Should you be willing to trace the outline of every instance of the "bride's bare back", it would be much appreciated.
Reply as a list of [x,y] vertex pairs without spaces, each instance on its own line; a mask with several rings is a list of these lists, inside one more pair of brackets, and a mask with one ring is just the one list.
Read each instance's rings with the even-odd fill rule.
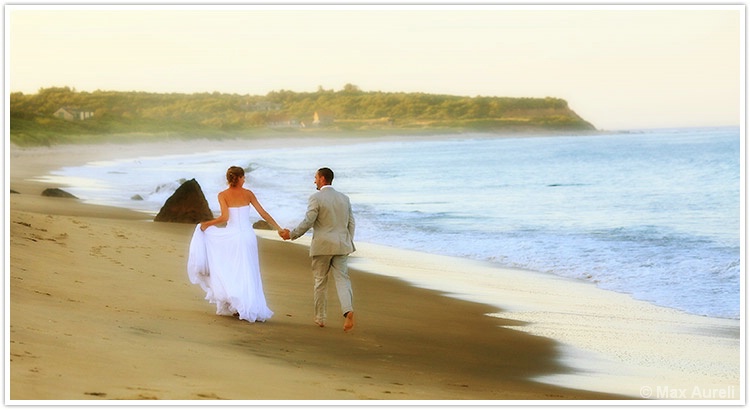
[[254,195],[251,191],[241,187],[231,187],[219,193],[219,200],[221,203],[222,197],[228,207],[239,207],[249,205],[254,201]]

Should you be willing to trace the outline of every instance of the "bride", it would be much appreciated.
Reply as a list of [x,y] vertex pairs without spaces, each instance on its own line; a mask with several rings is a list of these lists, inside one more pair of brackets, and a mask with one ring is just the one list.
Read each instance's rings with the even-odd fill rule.
[[[262,286],[258,256],[257,240],[250,221],[251,204],[260,216],[278,230],[282,230],[275,221],[263,208],[252,191],[244,188],[245,172],[241,167],[233,166],[227,170],[226,176],[229,187],[217,195],[222,214],[214,219],[203,222],[196,226],[190,245],[188,260],[188,275],[191,283],[200,285],[206,293],[206,300],[217,305],[217,315],[233,315],[250,322],[265,321],[274,314],[267,306]],[[215,226],[226,223],[225,227]]]

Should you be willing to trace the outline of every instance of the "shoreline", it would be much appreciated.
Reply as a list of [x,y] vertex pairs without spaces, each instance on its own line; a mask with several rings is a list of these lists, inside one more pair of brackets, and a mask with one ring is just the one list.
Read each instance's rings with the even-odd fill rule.
[[[730,385],[739,395],[741,367],[741,320],[700,316],[634,299],[627,294],[601,289],[591,283],[540,272],[495,266],[490,263],[396,249],[380,245],[364,244],[350,265],[362,270],[399,278],[419,287],[442,292],[450,297],[493,307],[498,310],[486,315],[519,323],[507,327],[554,340],[559,343],[561,362],[572,371],[538,377],[533,380],[565,387],[627,395],[640,395],[642,387],[650,387],[654,390],[665,385],[689,391],[697,386],[709,389],[727,390]],[[469,286],[463,277],[470,277],[478,283]],[[504,283],[502,288],[497,287],[496,282]]]
[[[683,351],[654,352],[652,343],[671,339],[682,344],[689,339],[689,349],[705,347],[706,343],[723,343],[721,355],[739,356],[739,322],[707,320],[667,309],[656,309],[651,305],[634,301],[625,295],[604,291],[592,285],[538,273],[507,269],[451,258],[364,244],[352,258],[352,269],[385,277],[390,276],[410,287],[450,297],[451,303],[479,304],[485,311],[478,316],[495,321],[495,327],[512,331],[510,338],[523,338],[524,334],[554,342],[562,352],[546,356],[549,372],[528,378],[530,385],[538,387],[551,384],[585,390],[622,394],[626,397],[639,399],[639,387],[650,386],[655,390],[666,382],[674,386],[690,384],[714,388],[739,385],[739,357],[736,357],[737,373],[727,369],[728,363],[712,367],[708,377],[692,367],[710,364],[706,356],[695,357],[686,365],[677,365],[686,359]],[[57,146],[41,148],[14,148],[10,150],[11,188],[23,193],[11,195],[11,213],[18,218],[13,208],[22,204],[25,212],[59,216],[74,213],[71,209],[78,209],[79,215],[95,216],[138,219],[138,215],[121,210],[81,204],[59,207],[60,200],[33,198],[27,195],[38,193],[49,185],[32,178],[63,166],[159,152],[175,154],[205,150],[231,149],[236,140],[212,141],[188,141],[178,147],[168,142],[129,145]],[[476,298],[477,289],[463,292],[454,286],[461,282],[459,272],[481,275],[506,275],[509,283],[517,283],[507,289],[493,289],[483,297]],[[332,137],[328,139],[284,139],[285,143],[320,145],[327,142],[359,144],[364,139]],[[279,147],[277,138],[241,140],[251,145],[245,149]],[[426,279],[424,273],[443,270],[441,277],[458,276],[442,283],[435,283],[434,278]],[[264,248],[288,245],[259,232]],[[592,335],[609,335],[603,347],[589,341]],[[621,348],[617,346],[622,337],[632,339],[638,335],[632,346]],[[717,330],[726,333],[718,342],[709,335]],[[34,166],[17,167],[19,161],[30,161]],[[645,377],[639,373],[644,370],[659,373]],[[597,301],[585,306],[578,302],[582,299]],[[581,316],[587,316],[588,326],[579,324]],[[573,295],[563,295],[563,290],[576,289]],[[728,399],[739,399],[739,386],[735,396]],[[623,357],[635,353],[642,357]],[[544,395],[537,393],[537,399],[545,399]],[[600,395],[591,392],[591,399]],[[712,359],[716,352],[708,352]],[[735,338],[738,346],[732,348]],[[635,308],[638,315],[630,314]]]

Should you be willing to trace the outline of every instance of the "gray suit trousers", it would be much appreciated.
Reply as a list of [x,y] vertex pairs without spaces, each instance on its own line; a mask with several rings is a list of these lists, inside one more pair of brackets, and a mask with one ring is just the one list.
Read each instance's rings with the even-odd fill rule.
[[343,314],[353,310],[352,304],[353,294],[347,266],[348,255],[320,255],[312,257],[312,269],[314,276],[314,299],[315,319],[319,321],[325,322],[326,318],[327,296],[327,287],[329,276],[333,276]]

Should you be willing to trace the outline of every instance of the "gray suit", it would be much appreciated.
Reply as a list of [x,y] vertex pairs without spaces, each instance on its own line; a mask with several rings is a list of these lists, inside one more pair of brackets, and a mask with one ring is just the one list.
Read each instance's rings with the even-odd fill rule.
[[348,254],[355,251],[355,246],[353,240],[355,229],[355,223],[349,198],[345,195],[326,185],[310,196],[305,219],[289,233],[292,240],[299,238],[312,228],[313,234],[310,251],[315,282],[314,288],[315,316],[316,321],[325,322],[326,316],[327,282],[329,273],[333,275],[341,305],[342,313],[353,311],[352,302],[352,290],[347,268]]
[[292,241],[303,235],[311,228],[313,229],[313,237],[310,250],[310,256],[327,255],[346,255],[355,251],[353,240],[355,228],[355,222],[348,197],[328,185],[310,196],[305,219],[290,233]]

